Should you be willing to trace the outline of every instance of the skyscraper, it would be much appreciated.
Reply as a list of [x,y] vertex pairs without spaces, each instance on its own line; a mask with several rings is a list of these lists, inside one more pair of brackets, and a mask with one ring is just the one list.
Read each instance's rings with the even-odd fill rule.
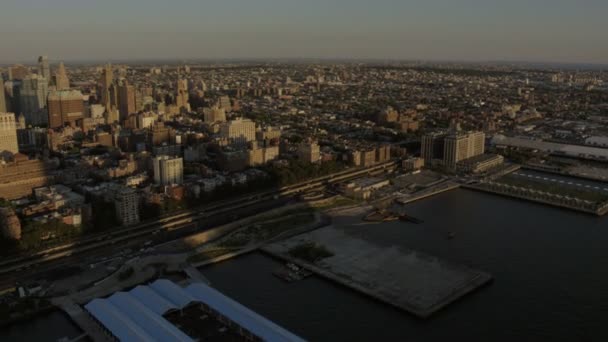
[[114,106],[116,105],[116,99],[111,97],[116,93],[112,91],[113,81],[113,70],[111,64],[105,65],[101,75],[101,79],[100,81],[101,85],[101,89],[100,93],[101,97],[101,103],[105,106],[108,111]]
[[177,89],[176,104],[179,109],[185,109],[186,111],[190,111],[189,99],[188,88],[188,84],[187,80],[179,79],[179,75],[178,77],[177,84]]
[[48,118],[45,108],[47,104],[48,88],[48,80],[41,75],[33,74],[27,76],[22,80],[20,92],[19,96],[21,113],[24,114],[27,123],[33,125],[47,124]]
[[49,117],[48,122],[50,128],[55,128],[62,127],[67,124],[72,126],[76,126],[79,120],[83,119],[84,115],[84,104],[82,92],[75,90],[57,90],[49,93],[48,100],[48,115]]
[[46,79],[47,82],[50,82],[51,78],[51,73],[47,56],[40,56],[38,59],[38,74]]
[[120,116],[120,121],[125,120],[129,115],[137,112],[136,105],[136,91],[134,86],[128,84],[128,83],[125,79],[123,85],[119,86],[118,91],[118,101]]
[[0,113],[0,152],[8,151],[14,154],[19,152],[18,148],[17,135],[17,126],[14,113]]
[[66,90],[70,89],[70,82],[64,65],[61,61],[55,73],[55,85],[58,91],[59,90]]

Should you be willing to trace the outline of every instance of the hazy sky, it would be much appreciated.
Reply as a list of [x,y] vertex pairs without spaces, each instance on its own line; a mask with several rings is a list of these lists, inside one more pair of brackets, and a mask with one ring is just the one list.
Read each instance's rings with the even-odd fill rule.
[[39,54],[48,54],[52,60],[95,60],[141,58],[153,59],[168,58],[276,58],[293,57],[418,59],[492,61],[500,60],[608,63],[608,0],[204,0],[0,0],[0,62],[32,62]]

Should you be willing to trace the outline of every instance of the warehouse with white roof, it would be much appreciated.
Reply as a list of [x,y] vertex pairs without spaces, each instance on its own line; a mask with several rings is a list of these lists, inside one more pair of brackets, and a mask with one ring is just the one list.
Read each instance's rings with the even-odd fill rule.
[[[138,286],[127,292],[118,292],[105,299],[95,299],[85,305],[86,310],[104,329],[110,337],[120,341],[130,342],[147,341],[189,341],[202,340],[201,336],[191,336],[201,334],[209,341],[227,341],[227,340],[280,342],[285,341],[304,341],[304,340],[226,296],[205,284],[195,283],[183,288],[169,280],[159,279],[147,286]],[[182,330],[190,331],[190,336]],[[178,323],[181,329],[173,323]]]

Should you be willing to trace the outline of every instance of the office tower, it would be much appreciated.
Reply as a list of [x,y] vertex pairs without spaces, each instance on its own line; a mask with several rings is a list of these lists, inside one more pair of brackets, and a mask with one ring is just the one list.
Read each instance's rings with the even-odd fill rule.
[[112,97],[116,93],[112,91],[113,81],[113,70],[111,64],[106,64],[102,72],[100,81],[101,85],[100,93],[101,97],[101,104],[105,106],[106,110],[110,110],[114,106],[115,106],[117,101]]
[[135,189],[128,188],[123,188],[117,192],[115,198],[115,204],[116,214],[117,218],[122,225],[127,226],[139,223],[140,222],[139,209],[139,197]]
[[55,73],[55,85],[57,90],[66,90],[70,89],[70,83],[65,66],[64,66],[63,62],[61,62],[58,67],[58,68]]
[[485,151],[485,134],[482,132],[470,132],[468,133],[456,132],[445,136],[443,163],[449,168],[456,168],[456,164],[464,160],[483,154]]
[[162,185],[181,184],[183,183],[183,158],[174,158],[167,156],[158,156],[153,159],[154,179],[156,184]]
[[125,120],[129,115],[137,112],[136,107],[136,91],[134,86],[128,84],[128,83],[125,79],[124,84],[118,87],[118,104],[120,117],[120,121]]
[[230,143],[237,144],[245,144],[251,141],[254,141],[256,132],[255,123],[248,119],[237,119],[222,123],[220,129],[220,137],[227,139]]
[[47,56],[40,56],[38,59],[38,74],[46,79],[47,83],[50,82],[51,78],[51,73]]
[[320,161],[320,148],[316,141],[308,140],[310,141],[304,141],[299,144],[298,149],[298,159],[306,163],[315,163]]
[[421,143],[421,156],[424,160],[426,165],[432,165],[433,160],[439,160],[443,161],[444,148],[445,140],[445,134],[435,133],[423,135]]
[[41,75],[33,74],[25,77],[22,81],[19,97],[20,101],[20,112],[25,115],[26,121],[28,124],[35,125],[46,124],[48,120],[48,116],[45,110],[47,104],[48,88],[48,80]]
[[77,125],[79,120],[82,120],[84,116],[84,104],[82,92],[75,90],[58,90],[50,92],[47,100],[48,106],[48,117],[49,115],[48,123],[50,128],[55,128],[62,127],[66,125],[69,125],[73,127]]
[[186,111],[190,111],[189,99],[188,88],[188,84],[187,80],[180,79],[178,78],[177,82],[177,86],[176,105],[180,110],[185,109]]
[[8,68],[8,72],[9,80],[21,80],[30,74],[30,69],[25,66],[20,64],[16,64]]
[[7,112],[8,110],[7,104],[5,91],[4,80],[2,74],[0,74],[0,112]]
[[17,125],[14,113],[0,113],[0,152],[8,151],[14,154],[19,152],[18,148],[17,133]]

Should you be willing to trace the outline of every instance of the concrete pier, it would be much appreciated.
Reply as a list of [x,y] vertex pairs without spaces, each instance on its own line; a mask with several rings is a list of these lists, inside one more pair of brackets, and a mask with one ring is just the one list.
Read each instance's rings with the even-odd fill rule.
[[[263,247],[262,251],[272,256],[292,262],[311,271],[320,276],[422,318],[426,318],[458,299],[489,282],[492,278],[489,274],[463,266],[450,263],[422,253],[398,247],[385,247],[376,245],[362,239],[349,235],[344,231],[330,226]],[[291,248],[312,242],[322,246],[335,255],[314,263],[292,257],[288,252]]]
[[406,204],[410,203],[429,197],[448,191],[456,189],[460,187],[460,184],[448,181],[423,190],[409,195],[405,195],[395,200],[401,204]]
[[[96,342],[109,342],[114,341],[104,331],[82,308],[67,297],[63,297],[59,298],[54,298],[53,303],[67,313],[73,321],[75,323],[80,327],[90,339]],[[82,339],[81,335],[78,339]]]

